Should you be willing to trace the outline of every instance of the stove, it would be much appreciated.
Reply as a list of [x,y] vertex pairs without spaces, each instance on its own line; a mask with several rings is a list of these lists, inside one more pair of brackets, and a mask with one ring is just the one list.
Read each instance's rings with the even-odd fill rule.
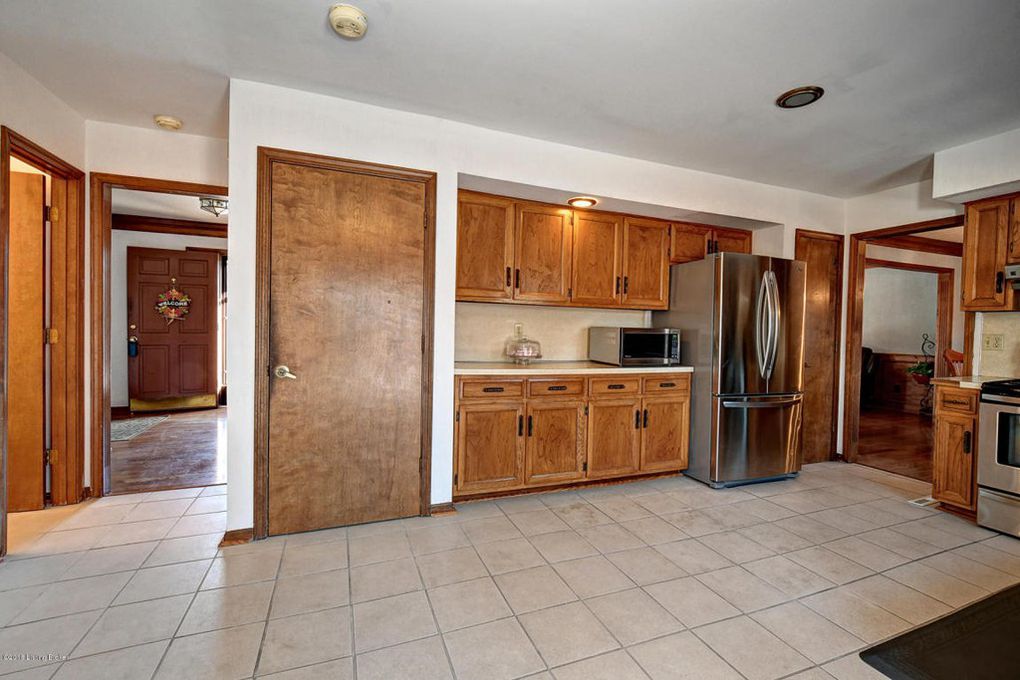
[[978,494],[977,520],[979,525],[1020,537],[1020,378],[987,382],[982,385],[978,426],[978,447],[977,472]]
[[982,395],[986,395],[1004,396],[1020,398],[1020,379],[1007,379],[1003,380],[991,381],[983,383],[981,390]]

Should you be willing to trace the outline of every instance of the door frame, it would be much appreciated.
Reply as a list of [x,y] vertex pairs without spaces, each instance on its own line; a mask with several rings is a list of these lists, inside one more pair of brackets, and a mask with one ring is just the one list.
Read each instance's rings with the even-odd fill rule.
[[95,172],[90,172],[90,259],[92,312],[90,373],[91,377],[91,473],[90,496],[103,497],[109,488],[110,428],[110,348],[111,326],[111,249],[113,222],[111,197],[114,188],[149,192],[196,196],[228,196],[228,188],[224,186]]
[[[864,278],[867,262],[867,244],[880,245],[883,238],[906,236],[964,225],[964,214],[953,216],[851,234],[848,249],[849,271],[846,300],[846,321],[844,363],[843,447],[843,458],[848,462],[855,462],[857,458],[859,431]],[[974,328],[974,313],[966,312],[965,317],[965,374],[971,371]]]
[[[13,156],[67,182],[68,213],[63,220],[64,229],[62,239],[65,248],[64,269],[66,274],[62,287],[51,290],[51,326],[61,332],[56,345],[51,345],[51,367],[54,359],[52,352],[53,347],[61,349],[66,378],[64,391],[51,394],[51,430],[63,440],[64,451],[58,451],[56,463],[51,465],[51,501],[55,506],[77,503],[83,499],[84,451],[84,313],[85,173],[27,138],[3,125],[0,129],[0,310],[7,319],[7,267],[10,224],[10,161]],[[0,419],[5,424],[0,433],[0,507],[5,519],[0,523],[0,557],[6,554],[7,506],[6,479],[7,445],[6,437],[7,361],[7,323],[0,323]],[[54,403],[62,401],[65,417],[59,421],[53,418]],[[55,239],[50,240],[51,259]]]
[[845,235],[798,228],[795,233],[795,259],[797,259],[797,252],[802,241],[811,239],[837,243],[837,280],[836,285],[838,292],[834,311],[836,322],[836,335],[832,352],[833,374],[834,378],[832,388],[832,427],[830,436],[829,459],[834,459],[837,455],[839,407],[839,395],[840,383],[839,379],[841,358],[840,354],[841,346],[840,338],[843,328],[843,318],[842,309],[843,305],[844,255]]
[[424,339],[422,358],[421,389],[420,515],[431,515],[430,490],[434,322],[436,173],[402,167],[345,159],[310,153],[260,146],[258,150],[257,181],[255,333],[255,371],[253,510],[253,537],[258,540],[269,536],[269,390],[271,257],[272,175],[273,164],[278,163],[412,181],[422,183],[425,189],[425,222],[422,324]]

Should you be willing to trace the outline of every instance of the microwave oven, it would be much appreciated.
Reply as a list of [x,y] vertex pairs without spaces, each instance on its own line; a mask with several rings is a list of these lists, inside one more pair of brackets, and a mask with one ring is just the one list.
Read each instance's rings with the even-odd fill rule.
[[619,366],[667,366],[680,364],[680,330],[671,328],[644,328],[590,327],[589,332],[589,360]]

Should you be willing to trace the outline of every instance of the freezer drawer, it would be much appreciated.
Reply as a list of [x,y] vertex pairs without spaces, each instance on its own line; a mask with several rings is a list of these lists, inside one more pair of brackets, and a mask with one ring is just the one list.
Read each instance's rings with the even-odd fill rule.
[[714,453],[711,474],[713,484],[723,484],[756,479],[780,477],[799,472],[801,465],[801,424],[802,394],[774,396],[719,396],[714,399],[716,420]]
[[981,526],[1015,536],[1020,538],[1020,497],[985,488],[979,487],[978,492],[977,515],[977,523]]

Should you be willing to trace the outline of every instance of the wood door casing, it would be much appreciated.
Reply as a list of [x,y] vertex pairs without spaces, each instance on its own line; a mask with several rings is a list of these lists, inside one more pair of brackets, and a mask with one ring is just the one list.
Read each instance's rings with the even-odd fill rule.
[[513,296],[512,272],[514,265],[514,202],[509,199],[467,192],[459,192],[456,273],[457,299],[494,300],[510,300]]
[[642,418],[640,471],[679,470],[687,467],[689,444],[689,437],[685,435],[689,432],[690,416],[690,393],[679,393],[666,396],[646,397],[643,402]]
[[[128,358],[129,393],[133,408],[146,403],[217,395],[219,378],[217,372],[218,328],[218,254],[213,252],[128,247],[127,252],[127,307],[128,335],[138,336],[138,355]],[[158,296],[173,286],[190,297],[189,311],[183,319],[170,323],[154,309]]]
[[[976,421],[972,416],[939,412],[935,418],[933,464],[933,486],[932,495],[936,500],[968,510],[972,510],[976,507],[974,470],[974,457],[977,451],[976,432]],[[965,441],[969,437],[969,450],[965,450]]]
[[622,219],[616,214],[585,211],[575,211],[571,275],[571,302],[576,305],[611,306],[619,302],[622,291],[621,255],[622,243]]
[[570,210],[537,204],[519,203],[516,207],[514,298],[519,301],[547,303],[565,303],[569,301],[572,249],[572,218]]
[[587,478],[594,478],[618,476],[636,473],[640,467],[640,455],[641,433],[640,426],[641,398],[612,399],[592,400],[589,405],[588,436],[588,461]]
[[669,287],[669,256],[670,224],[656,220],[627,217],[624,221],[623,250],[623,273],[624,279],[622,301],[624,306],[645,309],[663,309],[668,307]]
[[995,311],[1009,308],[1013,293],[1003,280],[1003,268],[1007,259],[1010,200],[1006,199],[993,199],[967,205],[964,232],[963,278],[962,287],[963,296],[962,308],[967,311]]
[[520,486],[524,481],[524,460],[525,448],[524,425],[524,403],[519,400],[491,403],[468,403],[459,405],[457,413],[456,436],[458,454],[455,490],[460,493],[468,493]]
[[841,235],[828,234],[798,230],[796,236],[795,259],[806,262],[806,282],[805,337],[811,339],[804,347],[804,391],[802,430],[804,464],[830,460],[836,450],[840,328],[841,318],[843,240]]
[[565,482],[583,478],[585,435],[584,401],[578,400],[537,399],[527,403],[524,477],[523,482],[527,484]]
[[433,201],[435,175],[285,151],[260,149],[261,239],[268,257],[268,297],[266,371],[285,365],[297,378],[270,377],[268,385],[267,433],[267,532],[281,534],[416,515],[421,513],[428,483],[424,479],[428,408],[430,315],[432,268],[428,210]]
[[45,451],[45,370],[44,366],[45,290],[45,177],[40,174],[10,172],[10,232],[8,236],[7,327],[7,349],[10,360],[7,365],[7,510],[12,512],[43,509],[44,505]]

